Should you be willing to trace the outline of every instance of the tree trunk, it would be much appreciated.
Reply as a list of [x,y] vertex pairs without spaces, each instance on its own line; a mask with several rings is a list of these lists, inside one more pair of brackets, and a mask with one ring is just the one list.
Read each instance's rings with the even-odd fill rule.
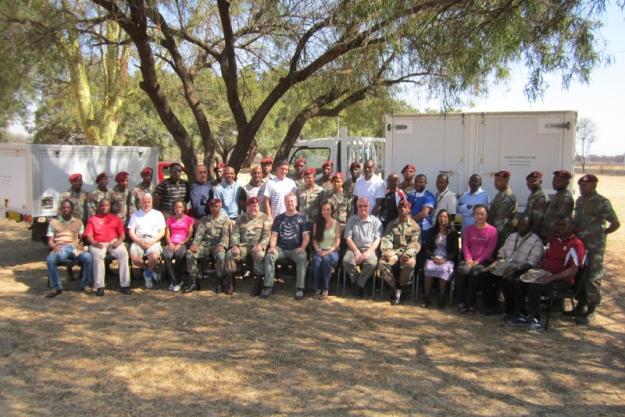
[[258,152],[258,146],[256,140],[254,140],[247,154],[243,164],[241,168],[249,168],[253,162],[253,161],[255,157]]

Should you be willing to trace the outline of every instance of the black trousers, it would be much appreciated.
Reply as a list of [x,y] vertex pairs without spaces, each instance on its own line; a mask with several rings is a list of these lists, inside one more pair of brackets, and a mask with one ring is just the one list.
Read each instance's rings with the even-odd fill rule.
[[550,296],[554,290],[564,290],[570,287],[569,283],[562,280],[555,280],[557,281],[552,281],[546,284],[533,283],[527,284],[527,303],[528,315],[533,318],[540,318],[540,303],[542,295]]
[[463,262],[459,266],[455,275],[455,284],[456,302],[465,304],[469,307],[475,307],[476,303],[477,291],[482,291],[484,303],[486,307],[491,308],[496,307],[497,303],[497,297],[496,297],[498,285],[500,278],[484,271],[484,266],[480,264],[470,268]]

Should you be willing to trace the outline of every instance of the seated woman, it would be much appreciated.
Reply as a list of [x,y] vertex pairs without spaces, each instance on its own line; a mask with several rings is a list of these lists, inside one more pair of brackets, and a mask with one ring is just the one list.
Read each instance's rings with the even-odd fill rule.
[[332,273],[332,268],[338,264],[339,258],[339,254],[338,249],[340,244],[341,230],[341,226],[339,222],[332,217],[334,210],[333,205],[326,201],[321,205],[320,212],[313,226],[313,237],[312,244],[315,252],[312,259],[312,264],[313,286],[315,290],[314,298],[319,299],[323,299],[327,298],[330,278]]
[[458,310],[463,313],[469,312],[476,313],[476,295],[478,290],[482,288],[486,309],[492,309],[497,304],[495,283],[488,279],[489,275],[485,267],[492,261],[497,241],[497,229],[486,222],[488,213],[486,206],[479,204],[473,208],[473,215],[475,223],[465,228],[462,237],[462,251],[464,260],[458,267],[456,274],[456,296],[458,304]]
[[[182,285],[182,276],[186,257],[187,247],[187,243],[191,241],[193,234],[193,228],[195,220],[191,217],[185,214],[186,204],[183,199],[177,199],[173,205],[174,214],[167,219],[166,224],[166,234],[165,236],[167,244],[163,251],[163,258],[171,283],[168,290],[175,292],[180,292]],[[172,263],[175,258],[175,267]]]
[[440,308],[444,308],[445,300],[444,295],[454,269],[454,261],[459,251],[458,234],[451,226],[449,215],[447,210],[441,210],[437,216],[435,224],[430,235],[425,243],[424,249],[426,257],[424,268],[425,298],[422,307],[429,307],[431,300],[431,291],[434,278],[438,279],[440,296],[438,303]]

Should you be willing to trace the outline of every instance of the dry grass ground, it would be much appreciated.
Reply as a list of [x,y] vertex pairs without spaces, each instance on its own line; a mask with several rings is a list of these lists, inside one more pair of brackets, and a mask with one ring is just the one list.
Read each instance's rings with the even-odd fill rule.
[[[556,317],[548,333],[534,334],[502,324],[500,317],[463,317],[450,310],[427,310],[411,305],[392,307],[387,303],[331,297],[326,303],[308,298],[298,303],[291,298],[292,282],[269,300],[248,297],[244,291],[231,298],[204,291],[186,296],[137,289],[130,298],[111,291],[103,298],[90,297],[71,290],[51,301],[42,297],[46,291],[45,248],[29,241],[26,226],[1,220],[0,229],[0,416],[317,416],[625,416],[625,280],[620,272],[625,268],[623,229],[610,237],[604,302],[592,327],[580,327]],[[602,177],[599,190],[612,198],[621,219],[625,220],[625,177]],[[67,288],[77,288],[74,281]]]

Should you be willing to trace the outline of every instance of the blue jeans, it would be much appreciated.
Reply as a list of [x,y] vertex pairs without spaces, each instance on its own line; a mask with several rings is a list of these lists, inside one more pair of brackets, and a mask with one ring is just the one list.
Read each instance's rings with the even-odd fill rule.
[[81,265],[82,271],[80,287],[83,288],[87,287],[92,276],[92,256],[87,250],[76,256],[74,253],[74,246],[70,245],[62,246],[60,252],[50,252],[47,258],[47,262],[48,276],[50,280],[50,284],[52,288],[62,290],[62,286],[57,267],[58,263],[60,262],[77,259]]
[[313,289],[318,290],[328,290],[333,267],[337,266],[339,259],[339,255],[337,250],[323,257],[322,257],[315,253],[312,259],[312,265]]

